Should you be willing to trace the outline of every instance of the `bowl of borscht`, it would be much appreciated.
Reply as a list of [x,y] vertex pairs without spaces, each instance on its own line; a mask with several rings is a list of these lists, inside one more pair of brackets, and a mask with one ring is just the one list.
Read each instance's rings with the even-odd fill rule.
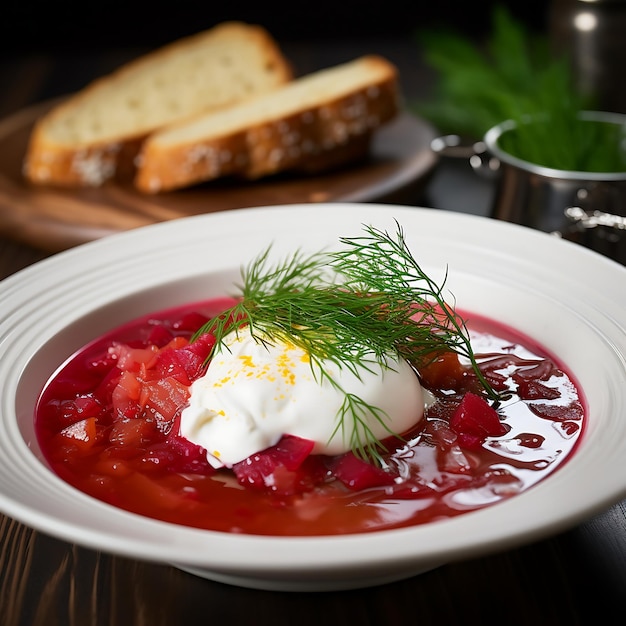
[[251,588],[290,591],[322,591],[366,587],[411,577],[444,564],[515,547],[567,529],[626,497],[626,267],[581,246],[525,227],[471,215],[408,206],[332,203],[248,208],[164,222],[93,241],[46,259],[0,282],[0,511],[46,534],[93,549],[177,567],[207,579]]

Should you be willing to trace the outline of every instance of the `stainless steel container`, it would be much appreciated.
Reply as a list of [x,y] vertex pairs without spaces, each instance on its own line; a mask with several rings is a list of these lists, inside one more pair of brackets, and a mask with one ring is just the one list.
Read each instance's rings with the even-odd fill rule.
[[[469,145],[463,144],[460,137],[453,135],[438,137],[431,144],[434,151],[446,157],[467,159],[478,174],[493,181],[494,186],[493,201],[489,213],[490,217],[516,223],[563,237],[592,249],[626,265],[626,171],[610,172],[592,172],[561,170],[542,166],[516,157],[502,149],[499,142],[504,133],[515,129],[516,122],[508,120],[491,128],[482,140]],[[626,114],[596,111],[590,111],[579,114],[583,118],[616,124],[617,132],[623,133],[626,143]]]
[[[497,168],[498,174],[491,216],[560,235],[589,247],[626,264],[626,171],[614,172],[588,172],[559,170],[541,166],[515,157],[501,149],[499,141],[503,134],[515,128],[515,122],[506,121],[490,129],[484,137],[485,151],[489,156],[490,172]],[[618,127],[618,132],[626,128],[626,115],[596,111],[581,113],[581,118],[613,123]]]

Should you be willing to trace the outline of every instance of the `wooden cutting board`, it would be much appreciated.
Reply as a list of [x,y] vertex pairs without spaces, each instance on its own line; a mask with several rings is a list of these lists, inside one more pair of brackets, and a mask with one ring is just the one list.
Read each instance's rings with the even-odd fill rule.
[[281,175],[253,182],[226,180],[215,181],[183,190],[153,196],[142,194],[129,185],[110,183],[95,189],[67,190],[34,186],[24,179],[21,169],[30,132],[36,119],[59,101],[55,100],[42,103],[19,112],[0,122],[0,234],[51,252],[59,251],[107,235],[157,222],[203,213],[248,207],[316,202],[370,202],[413,203],[416,193],[436,164],[437,158],[429,146],[436,133],[427,122],[408,113],[401,114],[396,120],[380,129],[374,138],[370,155],[366,161],[322,175]]

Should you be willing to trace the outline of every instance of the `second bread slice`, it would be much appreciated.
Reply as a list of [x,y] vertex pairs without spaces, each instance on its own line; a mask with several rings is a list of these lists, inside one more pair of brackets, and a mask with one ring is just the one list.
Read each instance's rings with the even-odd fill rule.
[[367,55],[347,63],[316,72],[297,79],[271,92],[238,104],[156,132],[145,141],[138,159],[135,184],[142,192],[155,193],[179,188],[229,175],[253,179],[287,170],[319,170],[360,154],[373,132],[398,114],[400,103],[397,68],[391,63],[378,55]]
[[38,121],[31,135],[25,162],[25,174],[32,183],[68,186],[96,186],[113,177],[117,177],[126,162],[132,172],[132,161],[142,140],[155,129],[192,117],[209,110],[219,109],[281,86],[292,79],[292,68],[272,37],[263,27],[233,21],[176,41],[134,60],[110,74],[95,81],[54,108]]

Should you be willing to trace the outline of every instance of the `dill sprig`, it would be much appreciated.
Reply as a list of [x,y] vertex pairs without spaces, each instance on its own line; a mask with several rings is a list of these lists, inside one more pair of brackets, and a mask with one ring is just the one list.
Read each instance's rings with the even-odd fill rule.
[[450,29],[430,30],[416,34],[425,60],[435,72],[433,91],[426,99],[412,103],[410,108],[435,124],[440,132],[462,135],[471,139],[481,139],[490,128],[507,120],[513,120],[517,125],[516,129],[505,133],[499,142],[500,148],[513,156],[538,165],[562,170],[596,172],[626,171],[626,158],[623,147],[623,133],[615,124],[580,119],[581,111],[597,109],[597,94],[584,92],[577,86],[570,58],[565,53],[557,54],[544,34],[535,34],[516,18],[501,3],[493,6],[491,34],[484,42],[478,42]]
[[238,302],[222,314],[206,323],[196,334],[211,333],[217,338],[213,353],[225,347],[225,337],[245,326],[259,343],[292,343],[309,354],[312,371],[321,384],[325,380],[344,395],[344,402],[338,413],[336,427],[332,434],[349,432],[351,449],[360,458],[382,463],[381,451],[385,448],[368,427],[368,418],[373,417],[384,426],[389,435],[400,436],[389,429],[386,414],[357,396],[346,392],[328,372],[327,362],[346,368],[357,376],[374,365],[387,370],[403,358],[417,370],[443,353],[452,351],[468,359],[487,396],[493,400],[499,399],[478,367],[464,323],[444,298],[445,278],[441,286],[427,276],[413,257],[406,243],[402,229],[398,223],[395,238],[382,230],[365,225],[362,237],[340,239],[345,248],[338,251],[307,254],[297,251],[286,259],[271,264],[269,247],[243,269]]
[[404,358],[418,368],[433,357],[447,351],[452,351],[468,360],[476,376],[492,400],[498,400],[498,396],[481,372],[475,357],[465,323],[456,313],[453,306],[443,297],[447,274],[440,285],[428,276],[414,258],[406,242],[402,228],[398,225],[395,239],[386,232],[369,226],[365,227],[366,234],[361,237],[340,239],[346,246],[345,250],[333,254],[334,260],[333,266],[344,279],[342,287],[356,293],[378,293],[382,300],[379,310],[383,313],[382,327],[389,330],[387,334],[376,335],[373,340],[383,349],[387,342],[391,342],[400,358]]
[[593,104],[593,97],[581,95],[575,87],[570,62],[564,55],[555,56],[545,36],[535,35],[521,22],[515,19],[506,7],[497,3],[493,8],[491,33],[482,46],[469,37],[449,29],[423,31],[417,35],[426,61],[437,73],[432,99],[417,104],[417,110],[437,125],[440,131],[463,134],[478,139],[491,127],[509,119],[520,121],[530,116],[547,113],[557,121],[561,115],[567,114],[568,120],[584,108]]

